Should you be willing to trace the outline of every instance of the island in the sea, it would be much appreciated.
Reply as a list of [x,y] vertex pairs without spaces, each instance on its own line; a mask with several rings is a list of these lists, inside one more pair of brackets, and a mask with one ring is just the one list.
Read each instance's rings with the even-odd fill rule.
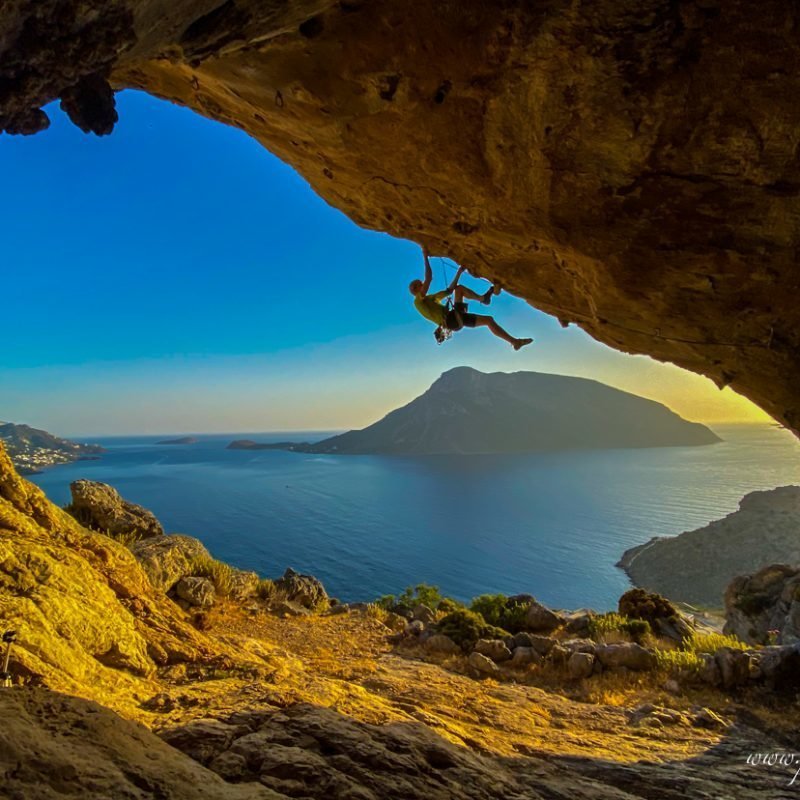
[[49,466],[81,460],[93,460],[106,451],[100,445],[79,443],[55,436],[46,431],[23,424],[0,422],[0,437],[13,463],[21,474],[34,474]]
[[289,442],[261,444],[247,440],[230,443],[229,449],[279,449],[321,454],[443,455],[448,454],[494,454],[576,449],[629,448],[708,445],[721,441],[707,426],[685,420],[662,404],[588,379],[533,372],[485,373],[463,366],[446,371],[425,393],[362,430],[355,430],[312,443]]
[[295,450],[303,452],[307,452],[306,448],[311,448],[312,444],[306,443],[281,442],[269,443],[261,443],[251,440],[244,439],[233,441],[227,445],[226,449],[237,450]]
[[158,445],[190,445],[198,443],[199,439],[195,437],[189,436],[185,436],[177,438],[164,440],[157,442]]

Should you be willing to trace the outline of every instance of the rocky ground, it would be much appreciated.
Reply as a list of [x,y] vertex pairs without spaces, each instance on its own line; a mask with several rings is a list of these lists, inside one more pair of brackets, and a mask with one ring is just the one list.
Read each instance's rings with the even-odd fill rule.
[[[742,797],[789,797],[790,769],[748,765],[749,753],[796,748],[794,694],[777,695],[762,684],[746,684],[729,691],[702,683],[679,684],[665,671],[604,668],[582,678],[552,658],[512,664],[494,644],[484,657],[497,667],[486,674],[474,667],[479,647],[432,648],[448,609],[438,609],[427,624],[368,604],[322,612],[327,599],[318,583],[290,571],[273,583],[227,573],[205,554],[187,550],[186,538],[152,534],[126,545],[83,527],[16,475],[0,451],[0,626],[19,630],[19,644],[11,659],[16,686],[0,693],[0,772],[7,797],[30,799],[83,795],[94,798],[262,798],[278,797],[373,798],[513,798]],[[177,590],[187,578],[211,584],[215,595]],[[141,517],[146,532],[153,524],[143,509],[127,504],[119,512]],[[529,604],[525,622],[549,623],[547,614]],[[566,653],[571,634],[557,627],[550,635]],[[600,644],[591,654],[602,663]]]
[[[147,724],[137,725],[92,702],[35,688],[16,688],[0,694],[4,725],[0,731],[0,766],[5,772],[9,796],[28,799],[65,797],[80,787],[92,797],[170,798],[309,797],[342,798],[536,798],[741,797],[746,786],[749,797],[790,797],[788,768],[759,768],[746,764],[750,752],[781,751],[796,744],[786,740],[768,710],[756,714],[721,694],[676,697],[655,685],[633,680],[600,688],[607,702],[592,701],[580,687],[543,688],[523,682],[477,681],[462,672],[459,660],[437,659],[412,650],[399,651],[387,643],[385,626],[364,613],[280,618],[220,608],[212,614],[210,633],[268,653],[276,669],[260,681],[222,674],[197,682],[176,674],[159,681],[158,692],[134,714]],[[716,706],[713,715],[698,715],[691,709],[700,702]]]

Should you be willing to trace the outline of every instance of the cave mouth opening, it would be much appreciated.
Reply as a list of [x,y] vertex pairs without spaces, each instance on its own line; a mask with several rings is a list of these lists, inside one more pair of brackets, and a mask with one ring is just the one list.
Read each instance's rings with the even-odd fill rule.
[[[48,364],[47,341],[56,342],[70,302],[95,306],[86,285],[99,288],[99,303],[107,307],[112,283],[119,296],[112,301],[116,322],[103,336],[93,336],[89,327],[76,329],[78,341],[92,345],[80,353],[51,352],[54,364],[84,360],[113,362],[127,358],[160,359],[189,354],[251,357],[281,349],[294,354],[285,360],[302,360],[302,349],[348,337],[361,338],[361,349],[350,353],[355,364],[377,347],[398,349],[398,340],[413,329],[404,284],[420,270],[419,252],[413,244],[362,228],[323,201],[300,175],[242,132],[142,92],[127,89],[116,95],[122,117],[112,137],[86,137],[70,124],[55,102],[45,109],[55,122],[51,131],[33,139],[6,139],[9,162],[16,162],[16,187],[5,213],[18,235],[12,243],[22,270],[33,270],[42,252],[60,251],[63,269],[50,259],[51,279],[64,300],[62,313],[48,316],[32,357],[34,366]],[[516,369],[529,366],[546,371],[589,376],[659,399],[688,418],[712,421],[762,421],[766,418],[747,401],[726,388],[721,394],[706,380],[672,366],[612,351],[573,327],[563,334],[552,317],[506,295],[496,301],[501,316],[517,328],[532,327],[538,345],[525,362],[477,338],[462,337],[443,359],[420,341],[424,327],[417,326],[412,335],[432,378],[446,367],[467,363],[483,369]],[[364,417],[335,416],[290,426],[335,429],[364,425]],[[247,310],[250,296],[282,299],[267,305],[268,317]],[[360,314],[341,314],[352,305],[351,292],[365,292],[379,301],[359,304]],[[394,387],[412,372],[393,357]],[[37,248],[28,247],[33,219],[46,233],[36,236]],[[384,395],[365,415],[374,417],[390,405]],[[437,283],[452,277],[435,258]],[[139,333],[140,314],[149,319],[150,334]],[[216,321],[202,317],[212,300]],[[137,332],[138,349],[122,331]],[[37,215],[23,219],[38,202]],[[196,314],[176,306],[194,306]]]

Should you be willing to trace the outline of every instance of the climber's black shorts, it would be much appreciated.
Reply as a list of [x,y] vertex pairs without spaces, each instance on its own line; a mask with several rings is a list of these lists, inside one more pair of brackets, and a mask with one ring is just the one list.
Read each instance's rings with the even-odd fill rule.
[[447,312],[445,327],[452,331],[457,331],[464,327],[475,328],[477,323],[477,315],[463,311],[456,312],[454,309]]

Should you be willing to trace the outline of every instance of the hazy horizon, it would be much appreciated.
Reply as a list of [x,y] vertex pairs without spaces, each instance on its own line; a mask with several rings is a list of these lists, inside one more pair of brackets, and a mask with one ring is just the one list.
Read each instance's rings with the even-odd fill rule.
[[[438,348],[430,324],[416,313],[406,286],[423,271],[418,245],[361,228],[320,199],[298,175],[245,134],[149,96],[127,90],[118,95],[120,122],[112,137],[85,136],[51,105],[52,126],[36,137],[4,137],[0,150],[5,186],[0,210],[6,223],[4,255],[16,278],[21,301],[7,304],[4,321],[14,336],[0,354],[0,416],[64,435],[167,435],[178,432],[344,430],[363,427],[423,392],[444,370],[465,364],[487,372],[530,370],[589,378],[663,403],[687,420],[708,423],[770,421],[768,415],[729,389],[720,391],[707,379],[646,357],[626,355],[598,343],[574,325],[564,330],[557,320],[504,293],[492,302],[491,311],[512,334],[534,336],[534,344],[517,353],[484,330],[463,332]],[[435,287],[453,274],[434,258]],[[479,290],[488,285],[467,275],[464,282]]]

